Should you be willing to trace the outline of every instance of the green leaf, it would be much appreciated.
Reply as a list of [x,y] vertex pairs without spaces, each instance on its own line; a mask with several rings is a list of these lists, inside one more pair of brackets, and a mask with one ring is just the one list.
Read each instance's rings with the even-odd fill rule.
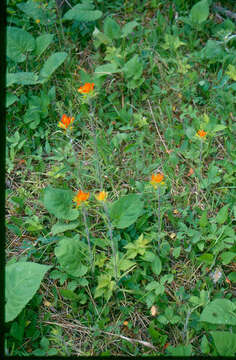
[[126,63],[122,69],[122,70],[124,73],[126,78],[128,79],[132,78],[132,80],[136,80],[140,78],[142,75],[143,70],[143,66],[141,61],[138,55],[136,54]]
[[234,283],[236,283],[236,272],[232,272],[228,275],[228,279]]
[[172,253],[174,258],[178,258],[180,255],[181,251],[181,247],[177,247],[173,249],[173,253]]
[[12,60],[15,62],[21,62],[25,61],[26,57],[26,53],[31,51],[34,50],[35,46],[35,41],[33,37],[33,36],[23,29],[11,26],[12,27],[7,27],[7,56]]
[[7,93],[6,98],[6,108],[7,108],[17,101],[18,99],[19,98],[15,95],[10,93]]
[[176,347],[170,346],[167,348],[167,352],[172,356],[191,356],[192,354],[192,348],[191,344],[187,345],[177,345]]
[[47,265],[41,265],[36,263],[30,262],[19,262],[6,266],[5,279],[5,292],[6,296],[5,315],[5,321],[8,322],[14,320],[19,314],[35,294],[36,293],[45,274],[51,267]]
[[236,354],[236,334],[228,332],[222,331],[213,331],[209,333],[212,335],[218,353],[222,356],[235,356]]
[[227,128],[227,126],[219,124],[215,126],[211,131],[212,134],[217,132],[220,131],[221,131]]
[[104,32],[106,36],[112,40],[117,39],[119,39],[121,36],[121,31],[120,27],[117,22],[110,17],[107,17],[104,22]]
[[65,20],[75,20],[81,22],[89,22],[98,20],[102,15],[102,12],[98,10],[93,10],[94,6],[88,3],[86,4],[78,4],[76,5],[71,9],[66,12],[63,18]]
[[117,65],[114,63],[108,63],[97,67],[95,70],[95,74],[100,77],[100,76],[109,75],[115,73],[120,72]]
[[51,230],[53,235],[60,234],[58,233],[63,233],[68,230],[72,230],[78,227],[80,222],[76,221],[69,223],[68,224],[60,221],[53,225],[53,226]]
[[199,220],[199,224],[201,228],[202,228],[206,227],[209,223],[208,220],[207,209],[203,211],[200,219]]
[[203,354],[208,354],[210,351],[210,347],[206,336],[205,334],[202,338],[200,348],[201,346],[201,350]]
[[210,253],[205,253],[203,254],[196,259],[198,260],[196,261],[203,262],[208,265],[211,265],[214,259],[213,255]]
[[154,274],[158,276],[161,272],[162,268],[162,264],[160,258],[156,255],[154,260],[151,265],[152,270]]
[[140,199],[139,195],[135,194],[131,194],[122,197],[111,205],[110,212],[110,216],[114,227],[122,229],[127,227],[133,224],[142,213],[143,209],[143,203]]
[[43,52],[47,49],[50,44],[52,43],[54,35],[52,34],[43,34],[36,38],[36,42],[35,55],[37,56],[41,56]]
[[76,294],[72,291],[68,289],[60,289],[60,294],[66,299],[77,301],[81,300],[80,299],[80,296]]
[[132,33],[134,28],[139,25],[136,21],[131,21],[127,23],[122,27],[122,36],[121,36],[122,38],[127,36]]
[[51,187],[47,187],[44,191],[43,203],[47,210],[54,215],[59,219],[70,220],[75,220],[78,216],[79,214],[77,210],[72,208],[73,204],[72,200],[74,196],[74,194],[71,190],[55,189]]
[[213,324],[215,324],[236,325],[236,315],[234,312],[236,308],[236,306],[234,303],[227,299],[216,299],[206,306],[202,313],[201,312],[200,321],[202,321],[207,322]]
[[40,79],[42,83],[43,83],[49,79],[49,78],[56,70],[65,60],[68,54],[64,52],[58,52],[53,54],[46,60],[39,74]]
[[225,252],[224,252],[221,254],[222,264],[225,265],[229,264],[236,256],[236,253],[234,252],[227,251]]
[[87,272],[88,271],[88,267],[82,264],[81,260],[83,257],[82,251],[84,250],[84,244],[80,241],[78,237],[73,237],[75,238],[65,238],[61,240],[60,241],[55,249],[55,254],[62,268],[69,274],[76,277],[80,277],[84,276]]
[[17,73],[7,73],[6,78],[6,86],[8,87],[12,85],[12,84],[25,85],[34,85],[39,83],[38,79],[38,75],[32,72],[19,72]]
[[222,225],[227,219],[228,217],[228,212],[229,204],[221,208],[217,215],[216,220],[217,223]]
[[31,0],[29,0],[25,3],[23,2],[17,5],[18,8],[30,17],[34,19],[35,20],[40,20],[40,23],[44,25],[48,24],[48,17],[46,16],[45,9],[44,11],[42,7],[40,7],[38,2]]
[[200,24],[205,21],[206,21],[209,15],[209,5],[207,0],[202,0],[194,5],[190,11],[190,12],[189,16],[194,24]]

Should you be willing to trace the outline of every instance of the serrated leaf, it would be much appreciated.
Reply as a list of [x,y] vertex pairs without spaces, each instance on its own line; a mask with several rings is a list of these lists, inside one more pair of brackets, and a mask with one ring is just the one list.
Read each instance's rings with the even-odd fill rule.
[[236,315],[234,312],[236,308],[236,306],[234,303],[227,299],[216,299],[206,306],[202,313],[201,312],[200,321],[202,321],[207,322],[213,324],[215,324],[236,325]]
[[122,197],[111,205],[110,210],[110,217],[112,221],[114,227],[121,229],[125,228],[133,224],[142,213],[143,209],[143,203],[141,200],[139,195],[135,194],[131,194]]
[[30,262],[17,262],[6,267],[5,278],[5,292],[6,296],[5,315],[5,321],[8,322],[14,320],[19,314],[35,294],[36,293],[45,274],[51,267],[47,265],[41,265],[36,263]]
[[7,56],[12,60],[15,62],[21,62],[25,61],[26,57],[26,53],[31,51],[34,50],[35,46],[35,41],[32,35],[26,31],[20,28],[19,28],[11,26],[7,28]]
[[60,241],[55,249],[55,254],[62,268],[69,274],[73,276],[80,277],[84,276],[88,270],[88,267],[83,264],[82,263],[83,256],[82,253],[83,249],[83,245],[79,239],[78,240],[78,236],[73,238],[65,238]]
[[77,301],[81,300],[80,299],[79,295],[75,294],[72,290],[66,289],[59,289],[61,295],[66,299]]
[[49,78],[56,70],[65,60],[68,54],[64,52],[58,52],[53,54],[46,60],[39,74],[40,81],[43,83],[49,79]]
[[51,187],[47,187],[44,191],[43,203],[47,210],[54,215],[59,219],[70,220],[75,220],[78,216],[79,214],[77,210],[72,208],[73,204],[72,200],[74,195],[74,194],[71,190],[55,189]]

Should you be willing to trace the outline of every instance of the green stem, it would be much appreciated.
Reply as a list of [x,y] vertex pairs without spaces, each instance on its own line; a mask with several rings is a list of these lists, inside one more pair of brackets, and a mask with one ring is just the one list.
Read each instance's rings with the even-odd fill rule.
[[93,260],[93,256],[91,247],[89,231],[87,220],[87,214],[86,210],[82,204],[82,211],[84,222],[86,233],[87,240],[89,248],[90,256],[90,262],[92,266],[92,269],[94,264]]
[[104,208],[107,219],[108,225],[108,229],[111,242],[112,246],[112,249],[114,261],[115,277],[116,283],[118,282],[118,278],[117,261],[117,256],[115,244],[113,237],[112,226],[108,212],[107,206],[104,202]]

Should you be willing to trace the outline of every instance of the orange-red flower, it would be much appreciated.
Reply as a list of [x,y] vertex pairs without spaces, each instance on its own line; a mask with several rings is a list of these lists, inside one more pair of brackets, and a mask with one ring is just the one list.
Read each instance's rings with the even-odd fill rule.
[[106,199],[108,195],[108,193],[104,191],[99,192],[96,196],[95,194],[95,196],[98,201],[106,201]]
[[205,137],[207,134],[208,133],[203,130],[198,130],[197,135],[198,136],[201,138],[205,138]]
[[61,128],[65,130],[69,127],[69,125],[71,130],[72,127],[70,126],[73,122],[74,121],[74,117],[69,117],[65,114],[63,114],[61,120],[58,125]]
[[82,94],[88,94],[93,91],[94,87],[94,83],[86,83],[78,89],[78,93],[79,92]]
[[164,179],[164,175],[161,173],[157,173],[159,174],[152,174],[152,177],[150,182],[152,186],[156,189],[159,184],[164,184],[163,179]]
[[76,195],[73,199],[74,202],[76,202],[76,207],[79,207],[81,203],[86,201],[89,197],[89,193],[90,192],[86,193],[81,190],[79,190]]

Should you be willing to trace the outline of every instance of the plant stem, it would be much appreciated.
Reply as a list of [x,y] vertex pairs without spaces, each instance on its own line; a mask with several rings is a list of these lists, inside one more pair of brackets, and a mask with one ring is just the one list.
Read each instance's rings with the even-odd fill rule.
[[104,208],[107,219],[108,225],[108,229],[111,242],[112,246],[112,249],[114,261],[115,277],[116,283],[118,282],[118,278],[117,263],[117,256],[115,244],[113,237],[112,228],[112,226],[108,212],[107,206],[105,202],[104,204]]
[[159,185],[157,190],[158,200],[158,230],[159,234],[158,239],[158,245],[160,249],[160,236],[159,238],[161,231],[161,217],[160,202],[160,188]]
[[82,204],[82,210],[84,222],[86,233],[87,240],[89,248],[90,256],[90,262],[92,266],[93,270],[94,270],[93,266],[94,264],[93,260],[93,256],[91,247],[89,231],[88,227],[87,218],[87,214],[86,210]]

